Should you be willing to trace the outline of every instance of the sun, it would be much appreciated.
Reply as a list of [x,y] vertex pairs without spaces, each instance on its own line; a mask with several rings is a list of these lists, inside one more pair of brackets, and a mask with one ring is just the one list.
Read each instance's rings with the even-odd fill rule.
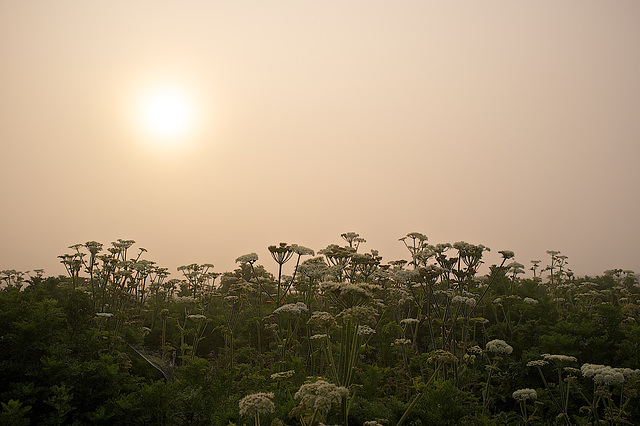
[[149,137],[155,141],[160,142],[175,142],[186,139],[194,130],[195,118],[194,102],[188,94],[183,91],[173,88],[155,88],[142,96],[139,104],[138,113],[138,118],[143,131]]

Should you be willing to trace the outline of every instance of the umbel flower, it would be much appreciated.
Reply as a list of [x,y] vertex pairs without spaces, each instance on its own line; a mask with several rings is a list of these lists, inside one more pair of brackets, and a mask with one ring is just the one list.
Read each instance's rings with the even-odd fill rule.
[[258,259],[258,255],[255,253],[249,253],[251,254],[246,254],[241,256],[236,259],[236,263],[241,263],[241,264],[245,263],[249,263],[251,264],[255,263]]
[[367,336],[376,333],[376,331],[369,326],[367,325],[359,325],[357,331],[359,335],[365,335]]
[[458,360],[456,356],[450,352],[438,348],[432,356],[428,358],[427,362],[430,363],[438,362],[446,364],[454,364],[458,362]]
[[512,397],[518,401],[535,400],[537,399],[537,394],[536,390],[527,388],[523,388],[525,389],[520,389],[513,392]]
[[325,328],[337,327],[337,322],[334,316],[328,312],[320,311],[314,311],[308,321],[308,325],[314,325]]
[[274,315],[283,314],[288,314],[299,315],[304,312],[308,312],[308,309],[305,303],[301,302],[293,303],[283,305],[272,312]]
[[295,374],[295,370],[289,370],[287,371],[275,373],[270,376],[272,380],[274,380],[287,379],[291,377]]
[[614,383],[623,383],[625,380],[625,375],[623,369],[613,368],[609,366],[594,364],[587,364],[582,365],[581,369],[583,376],[588,378],[592,378],[596,384],[603,385],[608,385]]
[[254,394],[248,395],[241,399],[239,403],[239,415],[246,415],[255,417],[260,415],[274,412],[275,406],[271,400],[275,395],[272,393],[258,393]]
[[541,356],[544,360],[557,364],[574,362],[578,361],[576,357],[559,354],[542,354]]
[[349,393],[345,387],[339,387],[334,384],[321,380],[311,383],[303,384],[293,397],[296,399],[301,399],[300,406],[305,409],[310,409],[324,415],[328,413],[332,406],[339,403],[343,397],[347,397]]
[[509,345],[503,340],[498,339],[494,339],[486,344],[486,351],[501,354],[511,354],[513,350],[513,347]]

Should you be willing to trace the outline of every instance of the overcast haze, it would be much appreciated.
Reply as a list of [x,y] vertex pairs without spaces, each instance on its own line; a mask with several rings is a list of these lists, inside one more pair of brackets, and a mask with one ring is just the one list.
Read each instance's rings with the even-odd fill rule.
[[[218,273],[233,269],[236,256],[255,251],[268,269],[275,270],[266,247],[282,241],[319,249],[341,241],[340,233],[355,231],[367,240],[363,250],[378,249],[386,262],[410,257],[398,239],[411,231],[426,233],[431,243],[465,241],[491,247],[485,263],[498,263],[498,250],[512,250],[527,269],[534,258],[548,262],[547,250],[561,250],[576,275],[594,275],[615,267],[640,271],[640,47],[640,2],[634,1],[288,1],[0,1],[0,176],[1,180],[0,269],[45,269],[48,276],[65,272],[55,256],[70,252],[68,245],[94,240],[107,244],[121,237],[148,249],[147,258],[172,269],[191,262],[215,264]],[[192,106],[188,131],[168,144],[142,131],[136,107],[147,92],[169,86],[185,94]]]

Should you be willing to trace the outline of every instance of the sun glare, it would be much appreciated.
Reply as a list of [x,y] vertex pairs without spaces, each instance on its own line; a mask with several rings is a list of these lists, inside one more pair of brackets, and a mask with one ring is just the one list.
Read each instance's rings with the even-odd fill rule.
[[139,115],[140,123],[145,133],[155,141],[164,142],[175,142],[186,139],[193,130],[195,115],[193,102],[187,94],[175,89],[156,89],[147,94],[142,98],[139,109]]

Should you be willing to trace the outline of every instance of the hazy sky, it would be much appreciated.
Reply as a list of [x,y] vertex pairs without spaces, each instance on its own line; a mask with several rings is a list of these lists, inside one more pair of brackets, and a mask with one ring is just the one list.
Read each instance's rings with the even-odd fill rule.
[[[254,251],[269,270],[276,270],[266,247],[284,241],[318,249],[341,242],[340,233],[355,231],[367,240],[362,250],[378,249],[386,261],[410,257],[398,239],[413,230],[428,235],[431,243],[465,241],[491,247],[486,263],[498,263],[498,250],[512,250],[527,269],[533,259],[549,260],[545,250],[561,250],[577,275],[594,275],[613,268],[640,270],[640,1],[623,1],[235,1],[174,1],[0,0],[0,191],[3,201],[0,216],[0,269],[45,269],[49,276],[64,273],[57,259],[72,244],[95,240],[106,244],[119,238],[134,240],[149,251],[146,257],[172,270],[185,263],[214,263],[219,273],[233,268],[237,256]],[[158,90],[173,90],[191,103],[188,132],[167,142],[143,129],[138,106]]]

